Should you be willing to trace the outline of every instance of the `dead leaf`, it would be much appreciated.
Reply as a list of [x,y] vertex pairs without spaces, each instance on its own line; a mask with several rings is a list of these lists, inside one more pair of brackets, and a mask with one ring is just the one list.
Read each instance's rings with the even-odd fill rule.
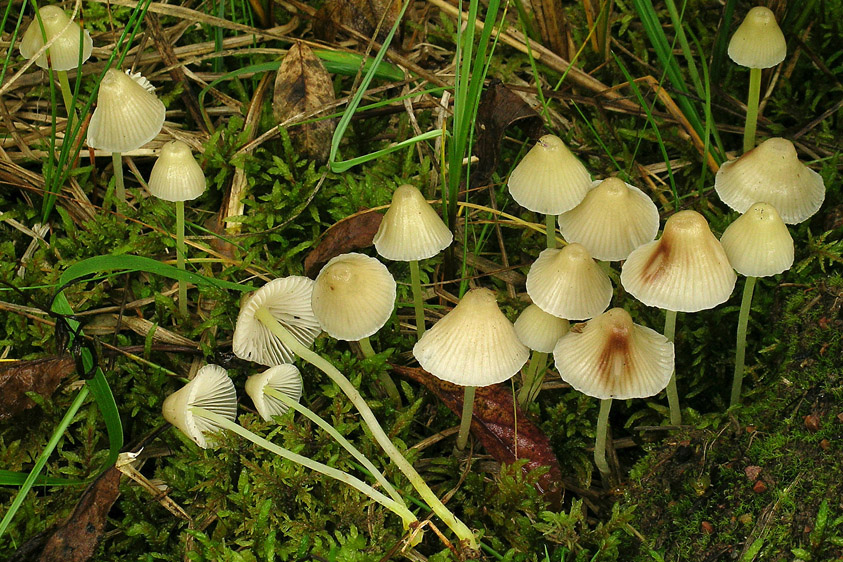
[[516,122],[529,137],[537,139],[544,133],[543,121],[537,112],[520,97],[498,80],[493,80],[483,93],[478,108],[476,124],[477,136],[475,144],[475,153],[479,159],[478,165],[473,167],[473,175],[471,183],[473,186],[484,185],[489,181],[493,173],[497,170],[500,152],[500,145],[507,128]]
[[70,355],[27,361],[19,361],[8,364],[0,363],[0,421],[5,420],[33,406],[34,402],[26,396],[26,392],[35,392],[46,397],[50,396],[58,386],[62,379],[74,372],[75,368],[75,361]]
[[330,43],[334,42],[337,33],[344,25],[367,37],[372,37],[377,29],[379,23],[383,17],[377,37],[382,42],[395,23],[400,13],[402,2],[398,0],[328,0],[315,14],[313,27],[316,37]]
[[[306,45],[299,43],[291,47],[282,62],[277,72],[274,88],[273,105],[274,116],[280,123],[300,115],[310,115],[335,101],[333,85],[331,77],[321,62]],[[290,134],[294,142],[300,145],[301,152],[310,159],[321,163],[327,160],[335,124],[333,118],[298,125],[290,129]]]
[[338,255],[373,245],[373,238],[379,227],[382,220],[382,214],[372,211],[365,211],[350,216],[334,224],[327,230],[319,243],[307,256],[304,262],[305,274],[310,277],[315,277],[324,264],[332,258]]
[[60,560],[64,562],[83,562],[89,559],[95,551],[106,524],[108,513],[119,495],[119,483],[121,474],[115,467],[111,467],[86,489],[68,520],[50,535],[38,560],[42,562],[52,562]]
[[[544,465],[551,468],[538,480],[536,487],[554,507],[561,504],[562,482],[561,468],[547,437],[526,415],[515,402],[509,389],[503,385],[498,384],[476,389],[471,431],[498,462],[510,464],[519,459],[529,459],[524,466],[525,473]],[[422,384],[437,395],[457,416],[461,415],[463,401],[464,387],[440,380],[422,369],[392,365],[395,372]],[[517,415],[517,456],[515,447],[516,441],[515,420]]]

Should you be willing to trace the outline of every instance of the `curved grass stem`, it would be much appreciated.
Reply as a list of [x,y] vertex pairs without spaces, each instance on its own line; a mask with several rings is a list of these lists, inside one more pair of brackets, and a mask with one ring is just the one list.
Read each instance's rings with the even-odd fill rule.
[[375,439],[385,452],[406,477],[435,514],[449,527],[461,541],[465,541],[472,550],[477,548],[476,539],[470,529],[449,510],[429,487],[424,480],[391,441],[382,428],[368,405],[358,391],[344,375],[323,357],[304,346],[265,309],[260,308],[254,316],[260,321],[295,354],[327,375],[346,395],[358,411]]
[[730,407],[734,406],[740,403],[740,399],[745,362],[746,338],[749,316],[754,289],[757,277],[747,277],[745,282],[738,322],[734,373],[731,394]]
[[210,420],[220,427],[228,430],[275,454],[326,476],[333,478],[354,488],[395,513],[402,519],[405,529],[417,523],[417,518],[407,507],[396,502],[357,478],[344,472],[281,447],[257,435],[234,422],[220,415],[200,407],[191,407],[193,414]]
[[305,416],[333,438],[339,444],[365,467],[394,501],[406,507],[404,500],[382,473],[371,461],[333,427],[311,410],[283,392],[270,387],[264,387],[263,393],[280,401],[288,407]]

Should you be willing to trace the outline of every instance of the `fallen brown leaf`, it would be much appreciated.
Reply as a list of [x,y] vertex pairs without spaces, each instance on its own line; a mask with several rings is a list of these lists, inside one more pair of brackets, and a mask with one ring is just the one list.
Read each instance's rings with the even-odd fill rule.
[[[300,115],[307,115],[335,102],[335,96],[331,77],[321,62],[306,45],[301,43],[291,46],[277,72],[274,88],[273,105],[273,112],[276,119],[282,122]],[[301,152],[311,159],[321,163],[327,160],[335,124],[334,119],[326,119],[299,125],[290,129],[291,138],[299,144]]]
[[315,14],[313,27],[316,37],[328,42],[333,42],[338,31],[343,25],[347,26],[367,37],[373,36],[382,17],[384,20],[380,27],[377,38],[382,41],[394,24],[400,12],[402,2],[398,0],[328,0]]
[[373,245],[373,238],[379,227],[382,220],[382,214],[372,211],[365,211],[350,216],[334,224],[327,230],[318,244],[307,256],[304,262],[305,274],[310,277],[315,277],[324,264],[332,258],[338,255]]
[[[524,466],[525,473],[545,465],[551,469],[539,478],[536,487],[554,507],[561,505],[562,481],[561,468],[547,437],[526,415],[515,402],[509,389],[503,385],[498,384],[476,389],[471,431],[480,441],[488,453],[500,462],[510,464],[519,459],[529,459]],[[438,396],[449,409],[459,416],[462,410],[464,387],[440,380],[422,369],[393,365],[394,372],[422,384]],[[517,433],[515,426],[517,417]]]
[[64,524],[57,527],[51,532],[40,533],[22,545],[10,562],[34,561],[45,562],[86,562],[93,555],[104,530],[108,513],[119,495],[119,484],[121,473],[113,467],[105,472],[84,491],[72,514]]
[[498,80],[493,80],[483,92],[478,109],[476,123],[477,135],[475,145],[475,153],[479,159],[478,165],[474,167],[472,182],[474,186],[486,184],[498,167],[501,141],[508,127],[517,122],[528,137],[537,139],[544,133],[543,121],[537,112],[520,97]]
[[72,357],[67,356],[27,361],[19,361],[8,364],[0,364],[0,421],[5,420],[33,406],[34,402],[26,396],[26,392],[35,392],[43,396],[50,396],[58,386],[62,379],[75,371],[75,363]]

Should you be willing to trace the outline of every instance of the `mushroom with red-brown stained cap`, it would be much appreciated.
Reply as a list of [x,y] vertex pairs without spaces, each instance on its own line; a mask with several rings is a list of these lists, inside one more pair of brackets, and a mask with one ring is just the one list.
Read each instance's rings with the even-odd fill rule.
[[601,403],[596,432],[595,462],[604,478],[608,478],[610,471],[605,456],[605,447],[609,412],[612,399],[645,398],[657,394],[667,386],[674,369],[674,345],[664,336],[651,329],[633,323],[629,313],[620,308],[614,308],[582,324],[577,324],[557,342],[554,351],[555,365],[563,380],[582,393],[600,399]]
[[[674,214],[667,221],[661,238],[638,248],[631,253],[622,267],[620,279],[624,289],[647,306],[653,306],[666,310],[664,334],[669,340],[673,340],[677,312],[695,312],[714,307],[726,301],[732,293],[737,277],[729,262],[721,244],[711,232],[704,217],[695,211],[685,210]],[[681,416],[674,374],[671,379],[667,391],[670,407],[670,418],[673,425],[681,425]]]

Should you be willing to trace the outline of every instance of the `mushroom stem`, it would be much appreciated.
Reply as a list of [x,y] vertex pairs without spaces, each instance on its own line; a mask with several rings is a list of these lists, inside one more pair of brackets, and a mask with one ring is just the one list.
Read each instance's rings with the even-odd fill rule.
[[[176,257],[178,269],[185,271],[185,262],[186,248],[184,240],[185,221],[184,214],[184,201],[176,201],[176,226],[177,230],[176,235]],[[185,282],[179,280],[178,297],[179,311],[182,317],[187,317],[188,313],[187,300],[187,286]]]
[[465,449],[470,431],[475,393],[476,387],[472,386],[466,386],[464,392],[464,398],[460,426],[456,446],[459,451],[463,451]]
[[267,386],[262,390],[265,394],[282,402],[288,407],[305,416],[328,434],[365,467],[395,502],[406,508],[406,504],[401,496],[375,465],[352,444],[346,439],[333,427],[307,407],[292,398],[285,393]]
[[730,408],[740,403],[740,399],[745,362],[746,336],[749,316],[754,289],[757,278],[751,276],[746,278],[739,315],[737,331],[737,337],[734,374],[730,402]]
[[520,406],[524,408],[536,398],[540,390],[545,373],[548,353],[533,350],[531,358],[527,368],[524,373],[523,383],[518,395],[518,401]]
[[324,475],[333,478],[354,488],[395,513],[402,519],[405,530],[417,523],[417,518],[407,507],[380,493],[364,482],[349,474],[281,447],[257,435],[225,417],[200,407],[192,407],[191,410],[194,415],[213,421],[216,425],[233,432],[270,452]]
[[421,289],[419,265],[418,260],[412,260],[409,262],[411,277],[411,285],[413,297],[416,323],[417,339],[421,338],[425,331],[425,319],[423,299]]
[[407,478],[423,499],[440,519],[452,530],[461,541],[467,541],[471,548],[476,549],[478,544],[471,530],[454,515],[441,501],[412,466],[395,446],[383,430],[370,408],[358,391],[344,375],[329,362],[318,354],[305,347],[264,308],[259,308],[254,315],[260,321],[296,355],[325,373],[346,395],[357,409],[375,439],[384,451]]
[[748,97],[746,118],[743,143],[743,152],[745,153],[755,148],[755,140],[760,96],[761,76],[761,68],[751,68],[750,73],[749,92]]
[[611,472],[606,459],[606,446],[608,430],[608,419],[612,403],[612,399],[604,399],[600,401],[600,406],[596,431],[596,436],[594,452],[594,457],[595,463],[600,472],[605,484],[608,483]]
[[[385,393],[394,403],[396,407],[401,407],[402,403],[401,396],[396,384],[385,370],[380,370],[378,374],[378,382]],[[370,358],[375,356],[376,354],[371,345],[370,338],[366,337],[357,341],[365,358]]]
[[[676,373],[674,369],[669,382],[666,388],[666,391],[669,403],[671,424],[676,426],[681,425],[682,421],[679,399],[676,380]],[[668,310],[666,312],[664,334],[668,341],[673,342],[675,333],[677,312]]]
[[546,230],[547,248],[551,249],[555,249],[557,247],[555,233],[556,224],[557,220],[557,216],[550,214],[545,216]]
[[67,74],[67,71],[56,71],[58,77],[60,88],[69,120],[72,116],[74,122],[78,119],[73,106],[73,98]]
[[113,171],[115,179],[115,194],[119,201],[124,202],[126,201],[121,153],[117,152],[112,153]]

